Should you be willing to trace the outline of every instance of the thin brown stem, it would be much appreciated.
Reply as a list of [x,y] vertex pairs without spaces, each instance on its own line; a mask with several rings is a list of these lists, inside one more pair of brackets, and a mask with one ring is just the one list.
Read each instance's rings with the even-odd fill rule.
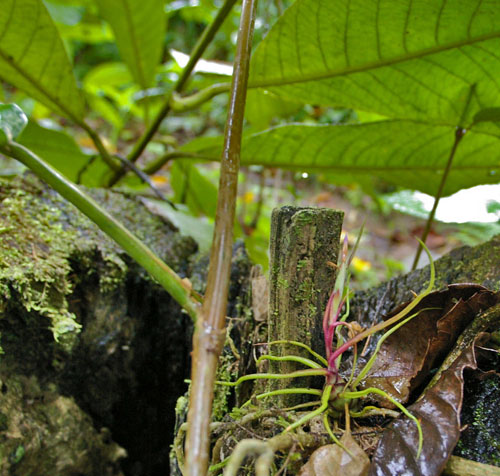
[[233,234],[241,142],[251,49],[257,0],[243,0],[227,122],[225,132],[225,140],[221,162],[221,169],[215,228],[205,298],[200,319],[196,321],[193,345],[190,402],[188,416],[188,429],[186,441],[186,476],[204,476],[207,472],[209,456],[210,432],[209,426],[211,418],[213,395],[213,389],[218,361],[224,340],[226,311],[232,253]]
[[[434,199],[433,207],[427,219],[426,225],[421,237],[421,242],[425,244],[427,238],[433,223],[436,211],[446,183],[453,161],[456,151],[461,140],[464,136],[467,130],[460,128],[456,128],[455,138],[443,175],[437,192]],[[420,257],[423,250],[423,246],[420,242],[412,266],[412,271],[417,268]]]
[[[127,158],[131,162],[136,162],[149,142],[157,131],[160,125],[163,120],[171,110],[171,99],[173,94],[181,92],[190,76],[196,64],[201,57],[232,9],[237,0],[226,0],[217,14],[214,20],[203,32],[193,49],[188,62],[182,71],[174,86],[173,91],[166,95],[164,104],[142,136],[137,142]],[[126,168],[122,168],[116,172],[109,182],[110,187],[117,183],[126,173]]]
[[76,123],[85,130],[87,134],[91,139],[100,155],[104,161],[111,169],[111,170],[116,171],[120,169],[120,165],[116,162],[113,159],[102,142],[100,137],[98,133],[83,120],[78,120],[75,118]]
[[158,171],[167,163],[171,160],[178,159],[190,159],[211,160],[208,158],[195,153],[185,152],[174,150],[161,155],[144,166],[142,172],[148,175],[152,175]]
[[476,82],[469,87],[469,88],[455,134],[455,138],[442,178],[436,195],[435,196],[433,207],[428,217],[424,231],[416,253],[412,267],[412,271],[417,268],[420,257],[428,235],[430,231],[440,199],[441,199],[448,176],[451,169],[454,157],[459,144],[466,133],[465,122],[471,101],[476,89]]

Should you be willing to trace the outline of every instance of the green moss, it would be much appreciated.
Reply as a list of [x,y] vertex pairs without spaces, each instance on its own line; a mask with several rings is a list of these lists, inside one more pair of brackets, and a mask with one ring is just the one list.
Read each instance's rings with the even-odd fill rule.
[[[73,314],[69,312],[66,297],[72,290],[72,284],[68,279],[71,270],[68,260],[68,243],[73,243],[76,238],[75,231],[64,230],[60,224],[61,212],[52,202],[35,201],[35,196],[22,190],[16,190],[9,195],[3,198],[0,210],[0,220],[8,231],[0,234],[0,301],[4,302],[0,309],[5,307],[5,303],[11,299],[17,299],[27,311],[36,311],[49,319],[55,340],[71,346],[71,340],[65,335],[77,333],[80,327]],[[5,183],[0,183],[3,193],[5,193]]]
[[470,379],[466,382],[464,403],[461,417],[462,423],[466,427],[456,448],[454,454],[480,462],[500,466],[500,438],[498,408],[500,392],[500,378],[494,373],[485,378]]
[[285,279],[280,276],[278,276],[277,281],[278,288],[279,287],[284,289],[288,289],[289,285],[289,284],[288,280]]
[[[213,413],[213,417],[215,421],[220,421],[229,411],[229,399],[232,393],[232,388],[227,386],[220,385],[216,385],[214,390]],[[236,380],[238,376],[237,373],[237,366],[235,366],[235,358],[232,354],[224,353],[219,360],[219,367],[218,367],[216,380],[221,381],[228,382]]]
[[309,260],[303,259],[302,259],[297,262],[297,269],[299,270],[303,268],[303,267],[307,265],[308,261]]
[[180,396],[176,402],[175,411],[176,416],[180,417],[184,416],[187,410],[189,403],[189,398],[186,396]]
[[[112,241],[96,226],[72,205],[31,175],[11,181],[0,180],[0,281],[0,319],[14,304],[48,319],[55,339],[64,350],[69,352],[73,347],[81,327],[75,316],[69,309],[68,299],[79,280],[94,274],[99,281],[100,292],[110,292],[122,285],[132,262],[119,246]],[[104,190],[93,190],[88,193],[170,265],[182,272],[190,255],[196,251],[196,244],[192,239],[180,236],[173,226],[148,212],[143,205],[120,194]],[[72,263],[78,263],[78,269],[72,269]],[[145,271],[141,271],[143,278],[147,276]]]

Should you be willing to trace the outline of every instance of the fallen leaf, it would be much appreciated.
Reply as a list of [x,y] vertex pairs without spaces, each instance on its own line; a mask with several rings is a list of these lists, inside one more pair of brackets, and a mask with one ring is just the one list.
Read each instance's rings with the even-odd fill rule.
[[307,463],[303,466],[299,472],[299,476],[366,476],[370,465],[370,461],[368,457],[352,437],[349,432],[345,432],[340,441],[349,453],[338,445],[334,444],[323,446],[314,451]]
[[488,335],[483,332],[492,327],[496,329],[500,326],[500,304],[496,304],[477,316],[473,323],[462,333],[455,347],[444,362],[422,396],[407,409],[420,421],[424,438],[422,452],[417,459],[418,433],[415,423],[407,417],[401,417],[393,421],[384,431],[372,459],[369,476],[404,476],[436,476],[440,475],[460,436],[461,427],[460,416],[463,398],[463,373],[465,368],[476,369],[475,346]]
[[[429,371],[441,361],[452,348],[458,336],[479,312],[490,307],[500,300],[500,294],[495,293],[480,285],[468,284],[449,285],[447,290],[430,293],[413,312],[419,312],[419,314],[387,338],[382,345],[372,368],[361,386],[362,388],[375,387],[384,391],[401,403],[407,402],[412,391],[428,378]],[[390,402],[381,398],[374,398],[382,405],[393,408]],[[401,310],[406,304],[391,313],[388,318]]]

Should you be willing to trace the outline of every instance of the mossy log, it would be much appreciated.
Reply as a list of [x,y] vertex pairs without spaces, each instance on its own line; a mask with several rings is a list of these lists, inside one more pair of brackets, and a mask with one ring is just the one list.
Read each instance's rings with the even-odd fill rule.
[[[453,250],[435,262],[436,275],[435,290],[444,289],[448,284],[459,283],[470,283],[481,284],[490,289],[495,291],[500,289],[500,234],[489,241],[475,247],[464,246]],[[411,300],[414,294],[419,293],[428,285],[430,273],[429,265],[364,291],[356,292],[351,302],[350,317],[364,326],[369,325],[379,320],[399,304]]]
[[[192,325],[189,318],[164,290],[80,212],[30,174],[21,179],[0,181],[0,343],[4,352],[0,359],[0,475],[29,476],[142,476],[168,473],[169,446],[172,440],[176,400],[187,388]],[[151,214],[138,199],[105,190],[91,190],[90,194],[182,276],[190,278],[195,288],[202,292],[207,260],[197,254],[197,246],[193,239],[181,235],[170,222]],[[243,253],[239,253],[233,268],[230,311],[235,317],[247,295],[246,286],[250,265]]]

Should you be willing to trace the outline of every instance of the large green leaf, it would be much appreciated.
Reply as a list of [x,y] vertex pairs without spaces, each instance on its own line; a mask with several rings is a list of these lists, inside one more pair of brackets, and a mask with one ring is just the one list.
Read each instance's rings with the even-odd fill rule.
[[122,58],[130,70],[136,82],[143,88],[147,88],[152,84],[156,68],[160,62],[164,38],[166,19],[162,0],[96,0],[100,12],[103,18],[110,24],[115,36]]
[[0,8],[0,78],[24,91],[53,110],[78,122],[82,120],[84,112],[84,103],[76,84],[71,65],[57,30],[42,0],[2,0]]
[[186,204],[192,213],[196,215],[202,214],[210,218],[215,218],[217,199],[217,188],[190,160],[176,160],[173,164],[171,171],[171,184],[175,194],[174,200],[179,203]]
[[[241,161],[242,165],[258,164],[270,167],[280,167],[313,172],[325,172],[337,182],[359,181],[377,177],[404,187],[434,194],[438,188],[455,136],[455,127],[430,125],[406,120],[391,120],[363,124],[330,126],[316,126],[290,125],[278,127],[248,136],[243,140]],[[500,139],[496,136],[471,130],[463,138],[455,155],[453,165],[444,190],[445,195],[479,184],[497,183],[500,176]],[[205,139],[187,144],[183,149],[195,153],[208,160],[219,160],[222,142],[218,138]]]
[[[500,106],[500,0],[297,0],[284,14],[257,49],[252,62],[250,85],[264,87],[275,93],[313,104],[326,104],[375,112],[391,118],[410,118],[440,124],[469,126],[473,121],[474,115],[481,109]],[[483,123],[476,126],[482,130],[498,130],[498,124]]]
[[76,182],[89,186],[103,186],[108,178],[105,174],[109,174],[109,169],[100,157],[95,156],[94,158],[90,155],[83,152],[71,136],[62,131],[41,127],[36,122],[30,121],[27,126],[19,137],[18,142],[34,152],[55,168],[69,179]]

